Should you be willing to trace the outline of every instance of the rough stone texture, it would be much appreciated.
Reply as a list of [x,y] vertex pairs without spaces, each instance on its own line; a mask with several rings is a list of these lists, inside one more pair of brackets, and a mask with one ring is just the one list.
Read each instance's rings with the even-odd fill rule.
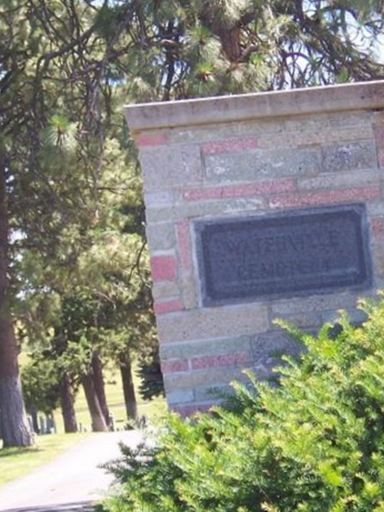
[[323,173],[316,177],[312,178],[302,178],[297,181],[297,186],[299,190],[313,190],[347,188],[351,187],[372,185],[376,186],[379,184],[382,177],[382,171],[376,168],[372,169],[357,170],[348,172],[331,172]]
[[249,352],[235,352],[228,354],[217,354],[209,356],[201,356],[192,358],[191,362],[191,366],[192,370],[208,368],[224,367],[231,366],[241,366],[252,362],[251,353]]
[[160,341],[160,353],[168,402],[171,408],[185,416],[219,402],[233,379],[247,380],[242,369],[251,369],[259,379],[275,379],[274,367],[281,364],[283,354],[299,355],[300,347],[275,324],[276,318],[287,320],[310,332],[315,332],[323,322],[335,322],[340,309],[345,309],[356,324],[364,320],[364,315],[356,307],[356,301],[363,291],[341,288],[331,293],[315,293],[283,299],[258,297],[243,304],[202,307],[202,289],[197,263],[195,226],[196,222],[271,215],[277,211],[335,205],[364,203],[366,208],[369,252],[373,271],[373,284],[363,295],[375,295],[377,288],[384,287],[384,123],[384,81],[299,90],[132,106],[126,109],[128,123],[138,146],[144,178],[147,230],[151,258],[154,304]]
[[[170,374],[164,374],[164,383],[167,389],[179,390],[184,389],[190,390],[202,385],[209,386],[225,385],[236,379],[244,379],[243,369],[236,367],[230,367],[222,367],[210,368],[208,372],[206,369],[200,369],[188,372],[179,372]],[[253,367],[250,364],[249,368]]]
[[269,208],[289,208],[309,206],[322,205],[339,204],[366,201],[382,197],[382,193],[380,183],[376,183],[368,186],[341,189],[327,190],[307,191],[300,193],[289,193],[274,197],[269,200]]
[[171,103],[161,102],[130,106],[126,108],[127,121],[133,133],[138,134],[153,130],[174,128],[186,129],[184,127],[221,123],[237,122],[247,120],[257,120],[265,118],[285,117],[290,118],[306,114],[313,114],[365,110],[369,109],[374,110],[383,108],[384,81],[374,81],[374,82],[350,84],[340,86],[318,87],[299,89],[283,92],[270,92],[258,94],[235,95],[226,97],[197,99]]
[[221,353],[230,354],[234,352],[247,352],[251,350],[251,338],[246,336],[241,337],[223,338],[218,338],[207,340],[197,340],[192,341],[168,344],[164,344],[160,346],[160,353],[163,360],[166,360],[174,358],[185,358],[190,359],[197,356],[213,356]]
[[151,268],[153,281],[171,281],[176,279],[177,273],[177,263],[176,258],[172,255],[156,255],[151,258]]
[[323,148],[322,163],[324,171],[328,171],[333,172],[338,171],[369,168],[375,168],[377,165],[376,146],[374,140],[367,140],[369,141],[353,142],[343,144],[339,144]]
[[144,187],[145,191],[155,191],[171,189],[184,184],[185,182],[198,183],[202,181],[200,161],[200,150],[198,146],[190,146],[182,144],[178,145],[145,148],[140,151],[140,159],[144,175]]
[[153,282],[152,289],[152,294],[154,299],[159,302],[173,298],[179,297],[181,292],[177,282],[173,281],[159,281]]
[[209,142],[202,145],[202,151],[203,155],[209,155],[221,153],[243,152],[244,151],[256,148],[258,147],[258,139],[255,137],[246,137],[242,138],[235,138],[222,140],[214,142]]
[[174,249],[176,246],[176,237],[174,224],[170,222],[161,222],[148,225],[146,230],[147,238],[150,250],[153,253],[157,251],[164,251]]
[[287,192],[295,190],[295,181],[291,178],[285,179],[260,181],[256,183],[249,183],[245,184],[198,188],[190,189],[183,192],[183,198],[187,201],[194,201],[215,199],[238,198],[267,195],[282,192]]
[[162,361],[161,366],[162,372],[163,374],[170,373],[174,373],[186,371],[189,369],[188,359],[172,359],[174,360]]
[[190,403],[190,402],[194,401],[194,393],[192,389],[188,389],[190,390],[176,390],[172,391],[172,390],[168,391],[167,396],[168,403],[171,405],[175,403],[176,404]]
[[319,149],[303,149],[299,148],[294,151],[286,149],[244,151],[240,153],[235,153],[215,155],[208,155],[204,157],[205,177],[208,182],[233,182],[254,181],[254,180],[285,176],[315,175],[321,170],[321,157]]
[[262,332],[268,329],[268,310],[266,306],[258,303],[246,304],[226,307],[204,308],[201,307],[193,310],[177,313],[170,315],[163,315],[157,319],[157,325],[160,338],[163,343],[191,340],[216,338],[225,336],[248,335],[256,332]]
[[155,300],[154,306],[154,310],[156,314],[157,315],[164,314],[172,312],[180,311],[184,309],[184,305],[182,301],[179,299],[174,299],[170,300],[167,300],[162,302],[158,301]]

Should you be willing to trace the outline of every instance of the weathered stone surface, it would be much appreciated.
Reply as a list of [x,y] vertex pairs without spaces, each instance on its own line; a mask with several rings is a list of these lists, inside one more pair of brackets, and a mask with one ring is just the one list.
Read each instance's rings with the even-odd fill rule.
[[154,148],[145,148],[140,150],[140,159],[144,175],[144,188],[146,192],[170,189],[183,185],[187,181],[193,183],[200,183],[202,179],[200,152],[199,146],[177,145],[172,146],[161,146]]
[[246,336],[241,337],[225,338],[218,338],[206,340],[191,341],[179,343],[163,344],[160,347],[160,352],[162,359],[166,360],[172,358],[186,358],[188,359],[199,356],[210,356],[222,353],[243,352],[249,352],[251,345],[251,338]]
[[240,306],[232,306],[224,308],[220,307],[214,308],[205,308],[167,315],[158,318],[157,324],[160,339],[163,343],[188,340],[193,340],[237,336],[253,334],[267,330],[269,326],[268,321],[268,311],[267,307],[259,304],[245,304]]
[[176,247],[176,240],[175,227],[173,223],[169,222],[159,222],[157,223],[153,223],[147,226],[146,229],[147,238],[149,246],[151,253],[158,251],[161,251],[173,249]]
[[216,199],[247,198],[247,197],[268,195],[296,190],[295,180],[291,178],[281,178],[283,179],[267,180],[256,182],[251,182],[234,185],[214,186],[188,189],[183,192],[183,199],[187,201],[198,201]]
[[164,374],[164,382],[167,388],[176,390],[187,389],[191,390],[199,386],[213,386],[227,384],[234,380],[240,380],[244,379],[244,374],[241,368],[224,367],[226,368],[212,368],[208,370],[197,370],[188,372],[168,374]]
[[171,220],[176,220],[174,219],[180,220],[181,217],[176,214],[173,204],[169,207],[165,206],[159,206],[148,206],[146,209],[146,219],[147,223],[158,222],[167,222]]
[[302,345],[290,337],[287,333],[275,330],[261,335],[255,336],[251,342],[252,351],[254,362],[254,368],[260,372],[264,373],[263,379],[274,375],[273,370],[276,366],[282,364],[282,355],[290,355],[296,357],[300,354],[303,349]]
[[198,303],[197,286],[196,279],[191,269],[187,271],[182,271],[182,274],[179,280],[180,280],[182,289],[182,296],[185,309],[195,309],[198,307]]
[[[208,200],[185,202],[176,202],[168,207],[158,206],[148,206],[146,210],[146,218],[148,223],[163,222],[167,222],[171,220],[174,222],[179,223],[185,220],[223,215],[230,215],[239,212],[246,214],[251,214],[256,211],[266,209],[268,206],[267,199],[261,196],[257,197],[232,198],[228,199]],[[271,198],[276,197],[272,194]]]
[[374,128],[374,135],[376,146],[378,152],[382,151],[384,148],[384,120],[383,118],[381,122],[382,123],[378,124],[375,123]]
[[159,281],[172,281],[176,279],[177,275],[177,262],[175,256],[172,254],[166,254],[162,255],[156,255],[152,257],[150,261],[151,267],[152,278],[154,282]]
[[294,147],[318,144],[324,145],[338,142],[369,139],[373,137],[372,119],[377,124],[384,123],[383,118],[379,119],[369,111],[357,113],[353,111],[338,112],[319,113],[315,116],[310,114],[297,116],[265,118],[256,120],[241,120],[234,122],[216,124],[213,131],[211,125],[190,126],[186,128],[181,127],[169,133],[170,143],[199,143],[204,144],[234,138],[257,138],[259,148]]
[[168,134],[166,134],[162,132],[157,132],[159,133],[144,134],[146,133],[140,134],[139,134],[135,137],[135,141],[138,146],[141,147],[152,146],[165,145],[169,140]]
[[176,299],[172,299],[163,301],[155,301],[154,306],[154,310],[156,314],[157,315],[170,313],[183,310],[185,309],[182,300],[181,300],[177,298]]
[[269,178],[287,176],[304,176],[316,175],[321,169],[321,157],[319,149],[305,149],[293,150],[287,149],[263,150],[248,151],[241,153],[210,155],[205,155],[204,159],[205,171],[205,177],[208,182],[227,182],[248,181]]
[[191,219],[217,216],[230,215],[237,212],[249,212],[249,214],[253,213],[258,210],[264,210],[267,206],[267,201],[261,196],[249,198],[249,197],[233,199],[210,201],[191,202],[177,205],[170,214],[173,215],[175,220],[180,220],[184,218]]
[[[367,315],[363,311],[356,308],[351,308],[349,309],[345,309],[349,319],[354,325],[359,325],[367,319]],[[322,323],[328,323],[332,324],[338,321],[340,317],[340,312],[332,310],[322,311]]]
[[268,201],[270,208],[289,208],[309,206],[323,205],[340,204],[361,201],[369,202],[378,198],[382,197],[381,188],[379,182],[368,186],[355,187],[351,188],[340,188],[327,190],[305,191],[298,193],[290,193],[270,198]]
[[368,122],[357,124],[353,126],[335,127],[325,121],[314,124],[303,121],[300,130],[293,131],[284,125],[280,132],[266,133],[259,136],[259,149],[288,148],[294,150],[299,147],[324,146],[329,146],[338,143],[349,143],[355,140],[372,139],[372,125]]
[[248,364],[252,362],[251,352],[247,352],[243,351],[243,352],[220,353],[213,355],[198,356],[191,359],[191,368],[192,370],[208,368],[227,367],[242,366]]
[[[382,198],[380,193],[377,198],[366,203],[368,218],[376,217],[379,216],[384,215],[384,202]],[[380,184],[377,185],[380,191]]]
[[159,191],[153,191],[144,193],[144,199],[146,207],[151,207],[155,208],[155,207],[159,208],[164,207],[168,208],[168,207],[172,206],[175,201],[175,195],[174,191],[167,190]]
[[158,281],[153,283],[152,290],[152,294],[155,300],[161,301],[166,300],[172,298],[178,298],[181,294],[178,283],[174,281]]
[[220,140],[207,142],[203,144],[201,148],[203,155],[209,155],[225,153],[232,153],[241,152],[258,147],[258,139],[255,137],[240,137],[236,138],[222,139]]
[[208,119],[211,124],[243,121],[249,119],[255,120],[276,117],[338,112],[362,110],[373,110],[382,108],[384,92],[384,81],[371,82],[291,90],[232,96],[179,101],[175,102],[163,102],[139,105],[131,105],[125,108],[125,112],[129,126],[134,131],[175,127],[183,127],[197,125],[206,125]]
[[369,169],[350,171],[346,172],[324,173],[316,177],[298,179],[297,186],[299,190],[310,190],[333,189],[348,189],[351,187],[373,185],[377,187],[383,177],[382,171],[375,168],[373,169]]
[[184,372],[189,370],[189,364],[187,359],[172,359],[170,360],[162,361],[161,365],[161,369],[163,374],[172,373]]
[[376,243],[380,243],[380,242],[384,241],[384,216],[379,216],[381,217],[375,217],[371,218],[370,226],[372,231],[373,239]]
[[374,141],[370,140],[340,144],[322,148],[322,162],[323,170],[331,172],[356,169],[373,168],[377,168],[377,162],[376,149]]
[[176,228],[177,232],[177,236],[179,259],[181,268],[185,271],[189,271],[192,266],[192,259],[191,236],[191,226],[189,221],[185,220],[177,223]]
[[357,298],[359,294],[355,292],[349,291],[347,292],[339,292],[330,294],[318,295],[313,295],[309,296],[304,299],[298,298],[294,298],[276,301],[271,304],[271,313],[273,318],[278,318],[287,315],[291,315],[299,313],[311,312],[315,311],[320,312],[331,308],[335,310],[352,307],[355,305]]
[[189,403],[194,400],[194,392],[191,390],[175,390],[173,391],[169,391],[167,394],[167,401],[169,405]]
[[322,318],[320,313],[308,311],[299,312],[290,314],[280,315],[279,319],[282,319],[299,328],[307,331],[318,328],[322,322]]

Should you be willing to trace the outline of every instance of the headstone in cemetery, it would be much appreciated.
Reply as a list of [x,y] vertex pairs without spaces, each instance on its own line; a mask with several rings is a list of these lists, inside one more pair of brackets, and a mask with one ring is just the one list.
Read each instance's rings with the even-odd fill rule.
[[226,391],[231,380],[244,378],[242,370],[250,367],[261,380],[269,378],[282,353],[297,353],[298,348],[274,322],[276,318],[285,319],[313,332],[325,321],[334,321],[340,308],[346,309],[355,321],[362,320],[355,303],[359,297],[373,294],[384,285],[384,212],[383,185],[384,149],[384,81],[308,89],[130,106],[126,108],[128,124],[137,144],[143,172],[148,236],[161,360],[168,402],[171,408],[183,414],[206,408],[217,400],[211,389]]

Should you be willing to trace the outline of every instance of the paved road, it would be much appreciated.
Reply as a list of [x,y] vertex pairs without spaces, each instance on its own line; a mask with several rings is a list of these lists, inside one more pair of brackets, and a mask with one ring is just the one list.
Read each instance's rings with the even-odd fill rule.
[[50,463],[39,468],[29,475],[6,485],[0,489],[0,512],[91,512],[93,503],[105,496],[107,490],[113,481],[113,477],[98,466],[119,457],[121,453],[117,444],[121,441],[131,446],[138,444],[142,439],[142,433],[135,431],[118,432],[94,434],[81,441],[69,450]]
[[87,501],[88,502],[73,503],[52,505],[48,507],[32,506],[27,506],[29,507],[7,509],[7,512],[69,512],[96,512],[95,506],[91,502]]

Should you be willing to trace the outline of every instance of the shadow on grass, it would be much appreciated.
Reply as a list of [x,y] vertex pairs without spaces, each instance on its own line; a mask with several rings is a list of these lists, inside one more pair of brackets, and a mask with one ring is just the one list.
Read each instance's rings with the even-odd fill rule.
[[89,502],[77,502],[75,503],[59,504],[55,505],[43,506],[37,506],[17,508],[8,509],[4,510],[0,509],[3,512],[103,512],[102,506]]
[[27,447],[25,448],[0,448],[0,458],[11,457],[9,456],[15,457],[13,456],[23,455],[27,453],[37,453],[43,451],[41,448],[37,447]]

